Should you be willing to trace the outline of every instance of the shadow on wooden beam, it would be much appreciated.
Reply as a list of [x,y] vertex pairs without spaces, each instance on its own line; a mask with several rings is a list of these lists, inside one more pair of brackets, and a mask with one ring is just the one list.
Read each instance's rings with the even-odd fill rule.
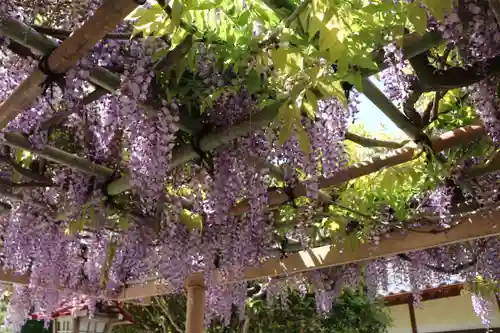
[[[332,246],[325,246],[298,252],[290,255],[283,260],[275,259],[268,260],[258,267],[245,268],[243,280],[255,280],[270,277],[295,274],[317,269],[374,259],[382,257],[390,257],[397,254],[468,241],[487,237],[500,235],[500,211],[496,210],[490,213],[458,215],[455,220],[458,224],[445,232],[437,234],[430,233],[426,234],[410,232],[405,234],[393,233],[391,237],[380,242],[379,247],[374,247],[369,244],[359,243],[356,250],[340,250]],[[127,300],[164,294],[168,292],[168,286],[158,281],[151,280],[145,283],[132,283],[124,289],[118,300]],[[187,283],[203,283],[203,275],[199,272],[188,279]],[[229,278],[221,283],[234,283],[242,280]]]

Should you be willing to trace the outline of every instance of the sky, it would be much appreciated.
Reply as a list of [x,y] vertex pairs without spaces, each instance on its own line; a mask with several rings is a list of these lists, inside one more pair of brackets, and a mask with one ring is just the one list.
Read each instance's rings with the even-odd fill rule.
[[[381,131],[399,136],[404,134],[385,114],[368,99],[361,93],[360,99],[359,112],[357,116],[357,121],[363,124],[366,130],[373,133],[380,132]],[[373,76],[369,78],[377,87],[383,91],[383,87],[382,83]],[[382,131],[382,125],[384,129]]]

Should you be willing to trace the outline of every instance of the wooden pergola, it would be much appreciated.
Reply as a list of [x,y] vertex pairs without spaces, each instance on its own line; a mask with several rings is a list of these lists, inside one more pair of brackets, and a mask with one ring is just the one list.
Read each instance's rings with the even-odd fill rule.
[[[440,246],[500,235],[500,212],[493,206],[488,214],[471,212],[455,216],[455,226],[441,233],[416,233],[409,231],[403,234],[395,233],[375,247],[361,242],[355,251],[341,251],[333,246],[323,246],[290,254],[287,258],[269,260],[257,267],[247,267],[244,271],[244,280],[253,280],[275,276],[295,274],[311,270],[357,262]],[[0,26],[0,33],[6,34],[7,26],[18,26],[19,30],[9,30],[9,37],[27,47],[36,54],[45,55],[50,52],[47,63],[51,72],[64,73],[78,62],[81,57],[110,32],[131,12],[145,2],[137,0],[107,0],[81,27],[75,31],[50,53],[55,44],[50,40],[42,37],[35,31],[7,17]],[[320,188],[328,187],[375,172],[382,169],[412,160],[423,149],[415,144],[410,144],[384,155],[354,165],[339,172],[331,178],[319,179]],[[31,151],[55,162],[61,163],[93,175],[109,177],[114,171],[53,147],[35,148],[23,137],[14,133],[5,133],[5,144]],[[37,68],[0,106],[0,128],[4,128],[24,107],[32,103],[42,92],[42,84],[47,78],[47,74]],[[201,333],[204,329],[204,314],[205,288],[203,275],[199,273],[190,277],[186,282],[188,300],[186,329],[187,333]],[[483,127],[478,124],[459,128],[432,139],[432,149],[437,152],[477,139],[484,135]],[[155,277],[146,282],[130,282],[115,300],[122,301],[129,301],[163,294],[169,291],[168,285]],[[118,77],[104,69],[98,68],[91,73],[90,82],[107,91],[112,91],[118,88],[120,84]],[[273,118],[272,112],[255,116],[252,125],[245,123],[238,127],[231,129],[232,133],[228,140],[270,122]],[[0,280],[9,283],[29,284],[29,275],[20,276],[8,271],[0,274]],[[108,192],[113,195],[129,188],[126,175],[109,185]],[[269,197],[269,205],[280,204],[288,200],[288,196],[284,191],[274,190]],[[188,149],[182,154],[174,154],[174,165],[178,165],[196,157],[195,152]],[[220,141],[212,142],[209,135],[199,144],[203,150],[211,150],[224,143]],[[248,211],[248,204],[243,202],[233,207],[232,214],[240,214]],[[293,189],[294,195],[299,196],[307,194],[304,185],[300,184]],[[406,55],[411,56],[423,51],[421,45],[408,51]],[[230,277],[220,283],[230,283],[238,281]],[[430,44],[437,42],[434,37]],[[429,40],[429,35],[421,38]]]

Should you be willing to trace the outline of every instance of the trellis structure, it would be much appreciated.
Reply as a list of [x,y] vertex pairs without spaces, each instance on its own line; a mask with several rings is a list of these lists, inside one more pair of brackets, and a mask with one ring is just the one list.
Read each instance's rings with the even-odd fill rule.
[[[32,73],[0,106],[0,127],[4,127],[24,107],[32,103],[41,92],[44,81],[53,73],[64,73],[78,61],[98,41],[111,31],[131,12],[145,1],[131,0],[107,0],[83,26],[75,31],[51,52],[56,44],[25,25],[11,18],[4,18],[0,26],[1,33],[30,49],[33,53],[46,56],[44,66]],[[395,234],[389,239],[383,240],[378,247],[360,243],[356,251],[341,251],[332,246],[324,246],[291,254],[285,259],[267,261],[258,267],[247,267],[244,272],[244,280],[250,280],[298,273],[310,270],[356,262],[465,241],[500,235],[500,214],[495,207],[490,207],[491,214],[468,213],[454,216],[457,225],[445,232],[424,234],[418,233]],[[413,159],[423,148],[415,144],[408,144],[389,153],[352,166],[340,171],[331,178],[319,180],[320,188],[330,187]],[[113,170],[86,160],[53,147],[36,148],[23,136],[13,133],[5,133],[5,144],[27,150],[53,161],[95,176],[108,178],[114,174]],[[222,133],[208,135],[201,140],[200,146],[202,150],[209,151],[244,134],[268,124],[276,115],[280,102],[265,108],[248,122],[241,123]],[[188,300],[186,329],[188,333],[202,333],[204,326],[204,283],[202,274],[196,274],[186,281]],[[365,94],[414,140],[422,139],[423,134],[404,117],[378,89],[365,80]],[[478,124],[463,127],[444,134],[431,140],[433,152],[437,152],[472,141],[484,135],[482,126]],[[170,289],[164,283],[153,278],[146,283],[132,282],[124,288],[117,300],[126,301],[164,294]],[[94,95],[82,103],[88,103],[105,91],[113,91],[121,85],[117,75],[99,67],[91,73],[90,82],[98,87]],[[414,43],[405,43],[407,56],[412,57],[440,42],[434,33],[420,37],[409,35],[405,37]],[[196,157],[196,152],[189,145],[178,147],[174,152],[172,166],[176,166]],[[130,187],[126,176],[109,184],[107,191],[111,195],[127,191]],[[289,195],[283,191],[273,189],[269,196],[269,205],[279,205],[288,200]],[[29,276],[20,276],[4,271],[0,280],[12,283],[29,284]],[[248,211],[249,205],[244,201],[233,207],[232,214],[241,214]],[[305,185],[300,184],[292,189],[296,197],[306,195]],[[181,127],[190,132],[190,123],[181,119]],[[229,283],[237,281],[230,278],[223,283]],[[183,205],[187,207],[191,204],[186,201]],[[492,170],[479,170],[486,173]],[[355,140],[354,136],[346,137]]]

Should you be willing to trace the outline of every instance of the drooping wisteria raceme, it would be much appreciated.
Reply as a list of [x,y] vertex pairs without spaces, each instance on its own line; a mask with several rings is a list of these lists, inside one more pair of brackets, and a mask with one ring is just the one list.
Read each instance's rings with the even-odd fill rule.
[[[488,60],[500,54],[500,40],[499,25],[492,9],[485,2],[476,0],[466,0],[450,14],[446,15],[445,19],[443,23],[438,23],[431,20],[431,26],[442,33],[444,39],[456,46],[460,55],[466,64],[477,65],[477,72],[486,72],[490,70],[487,64]],[[497,143],[500,136],[500,125],[499,103],[496,88],[498,84],[497,80],[493,77],[487,77],[469,88],[472,93],[472,97],[476,104],[476,112],[483,122],[489,136]]]
[[311,146],[310,153],[304,152],[300,144],[298,134],[294,133],[282,146],[276,140],[274,143],[275,154],[274,158],[283,164],[285,175],[285,180],[290,187],[299,181],[297,170],[302,170],[305,175],[305,181],[308,191],[308,196],[312,198],[317,198],[318,194],[318,177],[330,177],[347,164],[346,163],[347,159],[342,142],[347,130],[347,123],[350,111],[355,109],[354,107],[350,108],[346,108],[337,98],[319,101],[317,110],[316,119],[312,120],[305,118],[302,123]]
[[380,78],[384,85],[384,93],[400,107],[409,96],[411,85],[415,78],[414,75],[408,74],[404,70],[408,65],[408,60],[405,59],[401,48],[397,47],[395,43],[392,43],[384,48],[384,61],[389,67],[381,72]]
[[493,310],[494,306],[493,302],[478,295],[473,294],[472,297],[472,302],[474,311],[481,320],[482,324],[488,329],[490,328],[491,322],[491,313]]
[[[279,121],[221,144],[210,152],[203,152],[200,146],[203,136],[221,132],[240,122],[249,121],[259,112],[259,98],[243,84],[218,95],[198,118],[202,134],[179,132],[180,116],[188,112],[184,99],[163,94],[160,75],[155,69],[154,53],[167,47],[166,38],[135,38],[115,40],[110,38],[99,42],[65,76],[63,82],[53,82],[34,103],[24,108],[1,133],[17,133],[25,137],[34,150],[55,146],[117,171],[113,177],[90,175],[75,168],[63,166],[43,157],[5,146],[1,153],[0,179],[5,183],[18,182],[27,186],[6,186],[1,193],[4,212],[0,218],[3,241],[2,266],[18,274],[30,274],[29,286],[14,286],[8,318],[9,325],[18,331],[33,310],[44,320],[64,301],[83,294],[89,297],[89,308],[100,297],[117,295],[129,280],[144,280],[153,276],[165,279],[174,292],[182,292],[186,279],[195,272],[204,273],[206,286],[206,324],[217,318],[228,325],[236,308],[239,316],[245,316],[246,282],[223,284],[224,278],[243,278],[245,267],[256,266],[264,260],[286,255],[275,251],[279,237],[274,229],[274,212],[268,209],[270,184],[284,182],[285,189],[304,182],[309,202],[294,208],[295,199],[290,192],[289,205],[296,210],[297,227],[285,232],[285,236],[299,242],[304,249],[315,239],[312,226],[316,211],[326,207],[318,201],[319,179],[331,177],[348,165],[343,143],[349,119],[356,115],[358,93],[354,90],[346,106],[337,98],[320,99],[314,117],[302,115],[299,121],[311,146],[310,152],[304,152],[297,127],[282,145],[277,138],[282,125]],[[418,290],[455,273],[472,282],[476,273],[493,280],[500,278],[500,268],[496,260],[500,246],[497,238],[474,242],[474,246],[459,245],[414,252],[402,256],[334,267],[262,282],[270,302],[279,299],[285,307],[288,288],[295,288],[303,294],[315,290],[318,313],[327,314],[344,287],[357,288],[363,286],[372,297],[389,288],[390,280],[406,276],[418,301]],[[47,24],[55,28],[75,30],[98,8],[102,1],[40,1],[30,5],[29,1],[5,1],[0,4],[0,14],[33,24],[36,15],[47,16]],[[3,37],[0,47],[0,101],[4,100],[37,67],[39,59],[16,54],[12,42]],[[199,41],[196,64],[187,75],[195,77],[210,92],[231,87],[241,78],[233,69],[219,69],[217,55]],[[385,50],[390,68],[383,78],[391,98],[404,102],[413,77],[403,72],[408,63],[394,44]],[[474,88],[479,111],[493,139],[498,125],[496,102],[485,100],[495,83],[486,81]],[[120,76],[121,86],[116,91],[88,100],[95,88],[89,81],[90,74],[99,65]],[[446,186],[429,195],[429,212],[440,219],[441,226],[449,227],[450,199]],[[495,51],[482,50],[481,37],[489,44],[497,36],[479,34],[470,40],[472,60],[495,56]],[[200,163],[172,164],[174,149],[189,142]],[[107,185],[124,173],[129,177],[131,191],[114,199],[107,194]],[[375,248],[390,228],[384,225],[367,237]],[[232,215],[232,209],[241,199],[248,199],[250,210],[244,214]],[[202,219],[202,228],[185,224],[186,210]],[[133,27],[124,22],[115,32],[131,34]],[[285,179],[275,179],[270,166],[280,167]],[[386,206],[379,214],[384,221],[394,219]],[[476,26],[490,33],[491,16],[481,26],[478,20]],[[483,181],[494,187],[495,175]],[[472,188],[482,187],[479,181]],[[474,6],[470,11],[480,13]]]

